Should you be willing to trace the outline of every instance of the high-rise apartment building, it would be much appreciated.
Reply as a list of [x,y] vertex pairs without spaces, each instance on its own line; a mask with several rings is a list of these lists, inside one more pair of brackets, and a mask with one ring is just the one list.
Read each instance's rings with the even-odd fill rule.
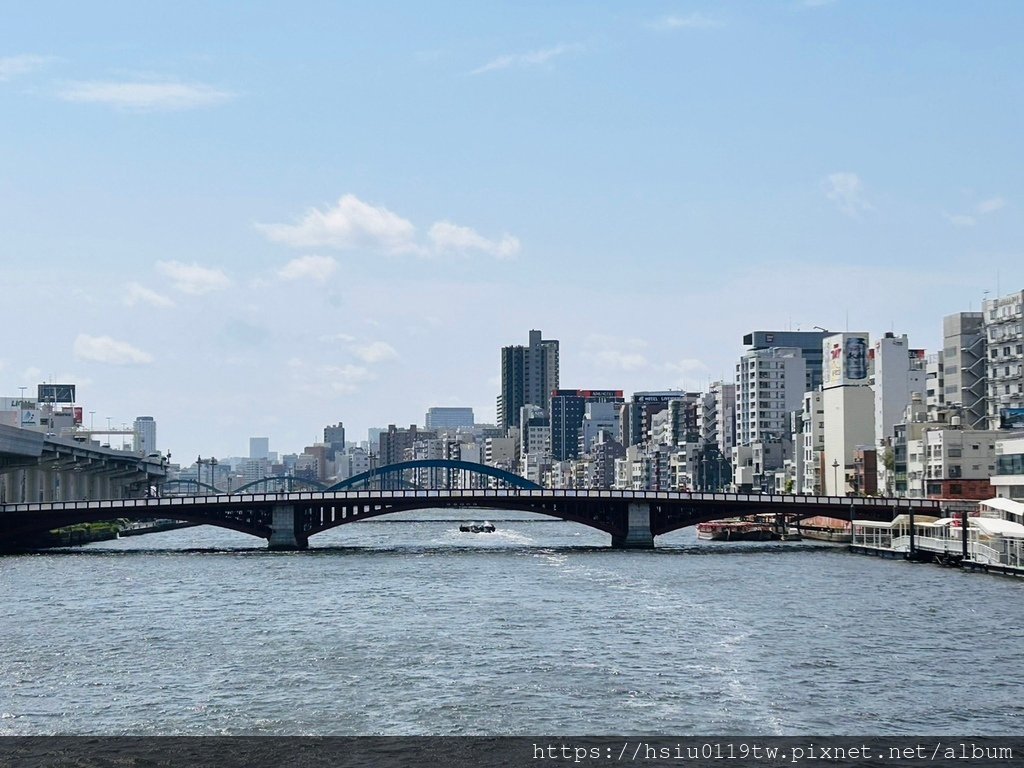
[[806,380],[806,364],[800,349],[795,347],[773,347],[769,348],[752,348],[742,355],[736,367],[736,445],[743,445],[780,439],[789,434],[789,413],[801,409]]
[[987,343],[982,312],[962,312],[944,317],[943,323],[944,348],[941,354],[942,393],[942,406],[957,406],[962,425],[969,429],[987,429],[986,397],[987,369],[988,362]]
[[269,438],[265,437],[249,437],[249,459],[267,459],[269,455]]
[[331,461],[335,460],[338,454],[344,453],[346,440],[345,433],[345,429],[343,423],[339,421],[336,425],[328,426],[324,428],[324,442],[328,447],[328,457]]
[[736,388],[734,384],[718,381],[712,383],[702,400],[700,429],[701,439],[705,446],[716,446],[720,455],[729,456],[736,439]]
[[414,459],[414,447],[417,442],[423,440],[437,440],[437,432],[420,430],[416,425],[412,425],[407,429],[389,425],[388,429],[379,433],[379,459],[378,466],[384,466]]
[[665,390],[663,391],[642,391],[634,392],[630,402],[621,408],[620,426],[623,445],[628,446],[641,444],[650,441],[653,416],[667,409],[670,402],[693,397],[692,393],[675,390]]
[[554,459],[560,461],[576,458],[579,454],[579,439],[586,412],[586,404],[592,403],[622,404],[624,400],[622,390],[555,390],[552,394],[550,407],[551,439],[551,452]]
[[530,330],[528,346],[506,346],[501,349],[501,392],[497,400],[498,427],[506,432],[510,428],[519,426],[520,409],[527,404],[537,405],[550,413],[550,402],[552,393],[559,388],[559,342],[555,340],[544,340],[540,330]]
[[157,452],[156,441],[156,426],[155,419],[151,416],[140,416],[135,419],[133,427],[134,437],[134,452],[144,455]]
[[826,331],[754,331],[743,336],[743,343],[752,350],[763,350],[786,347],[799,349],[805,364],[805,380],[803,391],[813,391],[822,385],[823,377],[823,339],[830,334]]
[[876,341],[873,350],[873,374],[871,378],[874,389],[875,411],[875,445],[891,444],[894,426],[901,421],[914,393],[923,396],[926,388],[925,351],[920,349],[911,349],[906,335],[896,336],[891,332],[886,332],[882,338]]
[[1024,291],[1017,292],[983,302],[983,319],[988,349],[987,394],[986,414],[989,429],[997,429],[1017,423],[1024,417]]

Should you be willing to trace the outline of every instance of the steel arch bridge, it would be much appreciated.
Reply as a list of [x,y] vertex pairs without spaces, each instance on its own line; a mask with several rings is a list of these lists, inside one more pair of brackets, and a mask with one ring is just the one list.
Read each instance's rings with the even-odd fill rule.
[[541,489],[539,485],[520,476],[502,469],[482,464],[464,461],[440,459],[423,459],[396,463],[372,469],[349,478],[325,489],[331,491],[366,489],[379,489],[424,488],[429,489],[478,488],[493,487],[502,488]]
[[941,515],[940,501],[927,499],[780,496],[745,494],[511,488],[498,489],[311,491],[284,493],[227,494],[190,497],[157,497],[82,501],[21,503],[0,505],[0,551],[36,533],[79,523],[123,518],[138,519],[163,518],[219,526],[267,539],[270,549],[306,549],[310,537],[328,529],[402,511],[445,508],[515,510],[534,512],[586,525],[611,535],[613,548],[653,548],[654,537],[702,522],[758,513],[774,513],[792,521],[821,515],[841,520],[893,520],[898,513]]
[[170,496],[202,495],[203,490],[218,494],[223,492],[221,490],[210,484],[192,479],[177,479],[165,481],[160,485],[161,495]]
[[291,492],[297,490],[325,490],[327,486],[319,481],[290,475],[276,475],[262,478],[245,484],[231,491],[232,494],[259,492]]

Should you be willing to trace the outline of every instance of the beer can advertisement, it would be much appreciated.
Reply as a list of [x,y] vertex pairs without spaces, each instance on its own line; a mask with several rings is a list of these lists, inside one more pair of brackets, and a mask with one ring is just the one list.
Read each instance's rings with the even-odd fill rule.
[[824,339],[823,382],[824,387],[863,385],[868,384],[869,352],[868,335],[863,333],[842,333]]
[[847,337],[844,342],[844,378],[851,381],[858,382],[867,379],[867,339],[863,337]]

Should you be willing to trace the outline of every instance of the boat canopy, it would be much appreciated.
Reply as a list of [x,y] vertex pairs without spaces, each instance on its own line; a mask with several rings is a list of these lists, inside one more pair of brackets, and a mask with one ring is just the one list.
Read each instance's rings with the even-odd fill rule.
[[1009,499],[998,497],[979,502],[980,506],[983,507],[1009,513],[1019,518],[1024,519],[1024,503]]
[[[930,525],[940,518],[935,516],[915,514],[913,517],[915,526],[925,524]],[[892,526],[896,526],[902,524],[909,525],[910,519],[910,515],[906,514],[900,514],[895,517],[892,522]]]
[[971,523],[984,533],[992,535],[997,535],[1005,537],[1024,538],[1024,525],[1011,521],[998,518],[972,518]]
[[892,523],[888,521],[862,520],[853,520],[852,525],[865,528],[882,529],[888,530],[892,527]]

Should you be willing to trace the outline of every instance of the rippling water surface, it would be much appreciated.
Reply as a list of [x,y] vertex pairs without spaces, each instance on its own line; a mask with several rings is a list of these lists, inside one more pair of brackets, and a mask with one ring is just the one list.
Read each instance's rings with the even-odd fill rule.
[[661,537],[653,553],[608,550],[608,536],[583,527],[559,522],[499,522],[497,534],[462,534],[454,521],[398,522],[381,520],[350,525],[316,536],[308,553],[268,553],[262,541],[208,526],[127,539],[61,552],[0,558],[0,734],[614,734],[618,733],[855,734],[1018,734],[1024,731],[1024,665],[1024,581],[851,555],[837,547],[804,543],[697,543],[692,530]]

